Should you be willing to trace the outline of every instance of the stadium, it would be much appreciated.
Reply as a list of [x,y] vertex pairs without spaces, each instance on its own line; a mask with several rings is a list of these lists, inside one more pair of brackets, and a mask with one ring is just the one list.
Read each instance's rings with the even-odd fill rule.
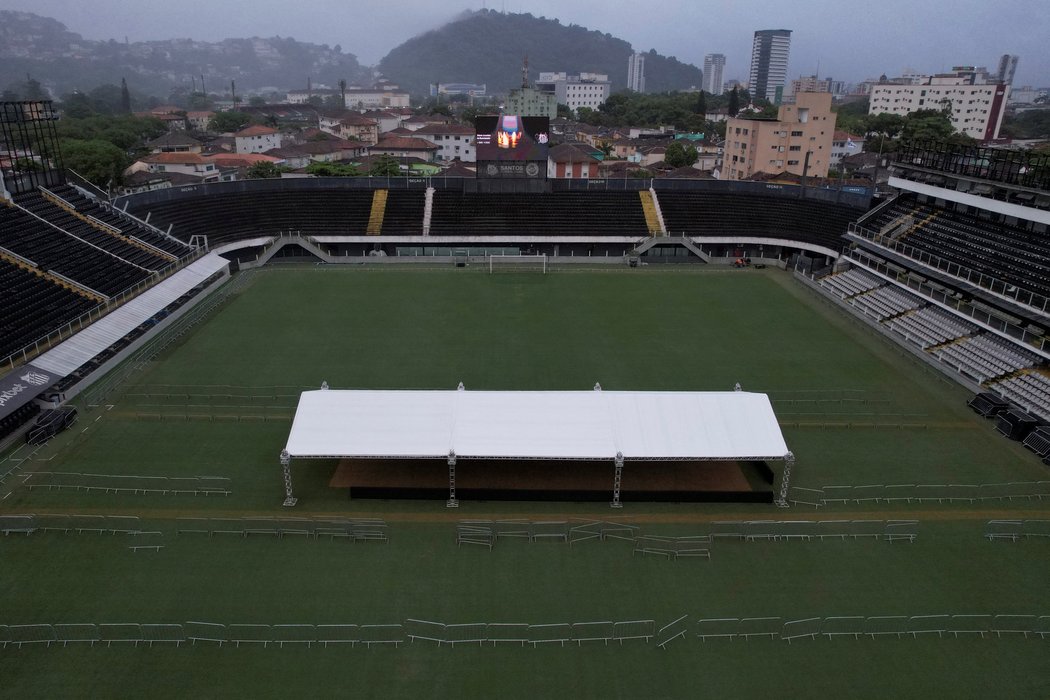
[[[677,697],[705,692],[743,697],[1037,697],[1047,689],[1050,461],[1050,314],[1050,162],[1045,158],[937,143],[913,143],[891,162],[894,196],[873,203],[865,194],[759,182],[422,178],[317,178],[244,181],[161,190],[114,198],[57,167],[8,180],[0,217],[0,272],[3,292],[0,403],[0,685],[9,696],[246,695]],[[3,103],[4,128],[53,130],[47,103]]]

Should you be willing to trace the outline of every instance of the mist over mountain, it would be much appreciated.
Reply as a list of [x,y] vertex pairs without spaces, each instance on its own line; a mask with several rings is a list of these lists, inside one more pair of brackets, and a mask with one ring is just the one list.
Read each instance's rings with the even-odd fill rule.
[[[464,13],[454,21],[402,43],[383,58],[378,67],[384,75],[414,94],[425,94],[430,83],[449,82],[486,83],[490,92],[501,91],[520,86],[522,60],[528,54],[531,80],[541,71],[592,72],[609,74],[613,92],[627,88],[627,64],[633,48],[627,41],[576,25],[562,25],[559,20],[525,14],[500,13],[491,9]],[[646,56],[645,73],[647,92],[660,92],[699,86],[702,72],[695,66],[650,51]]]
[[369,76],[352,54],[344,53],[340,46],[319,45],[283,37],[228,39],[217,42],[207,42],[185,39],[134,42],[100,41],[87,40],[56,20],[26,12],[0,11],[0,90],[24,83],[27,74],[38,80],[56,97],[74,90],[88,90],[103,84],[119,84],[122,77],[126,77],[131,88],[141,93],[166,96],[173,87],[190,89],[195,78],[199,87],[202,74],[208,91],[223,93],[235,79],[238,92],[269,87],[284,89],[306,86],[307,79],[335,86],[341,78],[351,83]]
[[[88,40],[57,20],[27,12],[0,11],[0,89],[18,89],[30,75],[55,97],[77,90],[88,91],[103,84],[118,84],[124,76],[133,92],[165,98],[173,89],[188,91],[203,78],[208,92],[223,94],[234,80],[239,94],[268,87],[281,90],[306,87],[306,81],[334,86],[343,79],[352,84],[371,80],[373,73],[339,45],[313,44],[288,37],[234,38],[211,42],[183,38],[129,42]],[[633,48],[627,41],[576,25],[562,25],[557,19],[485,10],[464,12],[451,22],[401,43],[382,59],[377,69],[415,96],[427,95],[430,82],[470,82],[487,84],[490,92],[501,92],[520,85],[522,59],[528,54],[531,81],[542,71],[592,72],[609,74],[613,91],[626,89],[627,63]],[[701,71],[695,66],[649,51],[646,55],[646,90],[655,93],[700,85]]]

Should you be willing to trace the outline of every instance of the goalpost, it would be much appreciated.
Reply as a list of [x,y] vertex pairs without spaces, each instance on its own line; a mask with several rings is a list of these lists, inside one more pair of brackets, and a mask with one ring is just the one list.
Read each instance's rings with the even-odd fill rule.
[[539,272],[546,275],[548,271],[547,254],[510,254],[488,255],[490,274],[501,272]]

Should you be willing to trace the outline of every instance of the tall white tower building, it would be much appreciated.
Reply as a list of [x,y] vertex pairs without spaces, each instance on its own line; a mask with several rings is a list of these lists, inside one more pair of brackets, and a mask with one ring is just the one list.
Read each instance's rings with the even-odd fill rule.
[[645,75],[644,71],[645,59],[645,54],[639,53],[632,53],[629,59],[628,70],[628,77],[627,81],[629,89],[640,93],[645,91]]
[[753,97],[762,98],[774,103],[778,101],[778,89],[781,96],[786,83],[790,45],[791,29],[757,30],[754,35],[749,84],[749,92]]
[[726,59],[725,55],[718,53],[704,55],[702,90],[710,94],[719,95],[723,93],[723,76]]

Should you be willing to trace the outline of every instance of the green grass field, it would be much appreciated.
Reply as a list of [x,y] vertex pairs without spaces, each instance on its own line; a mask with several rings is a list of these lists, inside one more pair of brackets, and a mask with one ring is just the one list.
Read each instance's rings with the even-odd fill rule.
[[[779,271],[601,271],[490,275],[470,270],[374,270],[291,267],[260,271],[243,291],[140,371],[76,427],[39,453],[28,470],[169,476],[229,476],[231,495],[202,497],[12,490],[0,513],[98,513],[138,515],[161,531],[159,552],[130,552],[127,536],[42,534],[0,539],[0,624],[76,622],[390,623],[416,617],[451,623],[655,619],[658,626],[679,618],[987,613],[1049,614],[1050,542],[989,543],[981,537],[984,522],[993,517],[1050,517],[1043,501],[1009,501],[980,504],[874,504],[781,510],[766,505],[629,503],[616,514],[600,504],[465,502],[453,513],[440,502],[347,500],[345,492],[328,488],[334,462],[295,463],[297,513],[381,516],[391,524],[389,544],[352,544],[322,540],[173,536],[176,515],[285,515],[278,454],[285,443],[298,392],[326,381],[335,388],[451,388],[461,381],[470,389],[577,389],[728,390],[738,381],[748,390],[769,392],[797,461],[793,483],[804,486],[904,483],[988,483],[1047,479],[1046,467],[967,410],[962,390]],[[352,696],[357,697],[1040,697],[1050,694],[1048,640],[932,638],[725,642],[678,639],[663,649],[641,642],[541,648],[404,645],[394,648],[34,647],[0,650],[0,697]],[[492,550],[455,547],[454,520],[490,517],[614,517],[654,534],[699,534],[711,520],[742,518],[818,519],[915,517],[922,521],[921,536],[912,545],[868,540],[760,543],[717,542],[710,561],[641,558],[627,542],[560,544],[500,543]]]

